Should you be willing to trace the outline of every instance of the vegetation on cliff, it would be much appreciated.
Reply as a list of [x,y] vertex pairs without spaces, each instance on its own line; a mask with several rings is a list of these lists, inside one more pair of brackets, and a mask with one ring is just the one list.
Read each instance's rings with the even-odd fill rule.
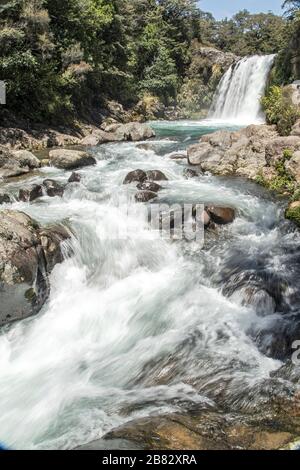
[[[245,10],[238,13],[232,18],[218,22],[211,15],[200,10],[197,0],[67,0],[63,2],[56,0],[7,0],[0,5],[0,79],[5,81],[7,86],[7,105],[0,108],[0,118],[4,122],[8,115],[14,114],[32,121],[55,123],[72,121],[76,118],[98,118],[109,100],[117,101],[127,108],[135,107],[139,101],[138,112],[145,107],[151,117],[151,104],[155,111],[162,106],[178,105],[197,111],[202,107],[208,107],[223,70],[218,64],[212,69],[206,67],[205,58],[202,65],[197,64],[197,53],[201,46],[213,47],[240,55],[273,53],[284,49],[295,27],[297,15],[290,10],[289,20],[270,13],[253,15]],[[289,9],[299,2],[286,2]],[[191,93],[197,97],[195,104]]]

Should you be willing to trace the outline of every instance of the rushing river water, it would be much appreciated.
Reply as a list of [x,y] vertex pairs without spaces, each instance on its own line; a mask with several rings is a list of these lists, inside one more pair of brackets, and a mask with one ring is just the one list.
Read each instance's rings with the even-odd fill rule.
[[[144,145],[137,143],[120,143],[103,145],[93,150],[98,162],[96,167],[81,169],[82,183],[69,186],[63,198],[43,198],[31,204],[17,202],[7,207],[25,211],[43,224],[55,221],[66,221],[77,236],[73,239],[74,255],[55,268],[51,276],[51,297],[39,315],[4,328],[0,334],[0,441],[13,448],[72,448],[100,437],[109,430],[135,417],[205,407],[216,407],[242,411],[260,407],[268,401],[268,388],[271,384],[270,374],[282,365],[279,359],[267,357],[274,331],[277,338],[284,325],[290,325],[299,307],[296,284],[299,277],[299,234],[282,216],[283,205],[256,185],[244,181],[202,176],[187,180],[183,175],[187,160],[171,160],[170,153],[184,149],[204,134],[222,127],[221,123],[153,123],[158,137]],[[135,187],[121,185],[128,171],[138,169],[161,169],[168,178],[159,194],[159,201],[212,203],[236,207],[237,217],[233,224],[207,234],[204,248],[200,250],[197,242],[159,240],[151,238],[142,205],[134,203]],[[137,233],[133,239],[119,240],[113,236],[124,221],[123,207],[129,196],[135,211],[129,222]],[[49,176],[64,183],[71,174],[54,168],[44,168],[27,183],[39,182]],[[259,291],[253,306],[243,303],[243,289],[250,285]],[[259,292],[272,291],[274,287],[274,299],[267,296],[261,301]],[[12,191],[24,182],[7,185]]]

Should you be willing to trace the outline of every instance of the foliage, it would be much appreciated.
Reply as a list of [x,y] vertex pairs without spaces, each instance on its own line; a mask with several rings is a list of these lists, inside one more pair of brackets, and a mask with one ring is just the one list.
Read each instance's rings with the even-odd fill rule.
[[290,97],[288,94],[288,89],[284,94],[282,87],[276,86],[271,86],[266,95],[262,99],[262,103],[266,116],[267,122],[270,124],[275,124],[277,128],[280,135],[289,135],[293,126],[300,115],[298,108],[292,104]]

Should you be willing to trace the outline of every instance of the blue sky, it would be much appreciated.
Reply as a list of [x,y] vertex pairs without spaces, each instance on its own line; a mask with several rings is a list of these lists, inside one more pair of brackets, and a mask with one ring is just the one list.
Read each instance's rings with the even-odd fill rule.
[[199,4],[202,10],[211,12],[218,19],[226,17],[230,17],[238,11],[243,9],[247,9],[252,12],[264,12],[271,11],[277,14],[282,14],[281,6],[284,0],[200,0]]

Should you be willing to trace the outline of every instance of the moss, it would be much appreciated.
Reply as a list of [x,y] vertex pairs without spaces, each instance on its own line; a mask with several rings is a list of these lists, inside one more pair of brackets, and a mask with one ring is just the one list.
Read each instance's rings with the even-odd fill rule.
[[286,218],[293,221],[299,226],[300,226],[300,207],[295,207],[293,208],[289,208],[287,209],[285,214]]
[[36,299],[36,293],[34,289],[32,288],[28,289],[25,293],[25,297],[27,301],[28,300],[30,302],[34,302]]
[[295,190],[295,182],[294,178],[290,175],[285,166],[285,162],[291,159],[293,154],[293,151],[289,149],[285,149],[282,157],[276,162],[275,167],[277,174],[276,176],[269,180],[265,178],[262,172],[259,173],[256,178],[256,182],[272,191],[276,191],[281,193],[285,193],[287,192],[292,196]]

